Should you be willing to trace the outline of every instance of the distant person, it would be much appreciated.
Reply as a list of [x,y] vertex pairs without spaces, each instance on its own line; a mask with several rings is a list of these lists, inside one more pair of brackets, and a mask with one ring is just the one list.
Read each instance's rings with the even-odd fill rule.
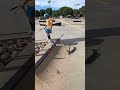
[[29,1],[27,5],[27,16],[29,20],[31,26],[31,30],[27,33],[29,34],[33,34],[35,31],[35,1],[33,0],[27,0]]
[[44,28],[47,34],[48,40],[48,42],[53,42],[50,35],[52,32],[52,27],[53,23],[51,17],[50,19],[49,14],[45,13],[47,14],[44,14],[44,18],[46,18],[46,23],[45,28]]

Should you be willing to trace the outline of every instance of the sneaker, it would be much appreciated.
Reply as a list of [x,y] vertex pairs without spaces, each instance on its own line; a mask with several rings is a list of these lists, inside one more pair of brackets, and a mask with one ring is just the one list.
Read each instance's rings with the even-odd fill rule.
[[51,42],[50,38],[48,41],[49,42]]

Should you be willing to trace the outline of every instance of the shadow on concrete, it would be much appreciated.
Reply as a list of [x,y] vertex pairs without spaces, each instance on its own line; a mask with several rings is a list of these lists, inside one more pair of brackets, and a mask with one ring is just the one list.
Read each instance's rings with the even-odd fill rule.
[[77,42],[84,41],[85,41],[85,38],[75,38],[71,39],[62,39],[65,45],[71,45],[69,46],[73,45],[77,45],[79,43]]
[[68,49],[67,51],[69,55],[73,53],[78,49],[75,47],[72,49],[69,47],[69,51]]
[[[120,27],[113,27],[115,28],[110,28],[96,29],[90,30],[86,30],[86,38],[85,39],[86,43],[86,47],[95,46],[95,45],[99,45],[104,42],[104,38],[106,37],[119,36],[120,34]],[[99,38],[99,39],[98,40],[98,38]]]
[[97,58],[102,54],[98,53],[98,51],[96,50],[92,50],[92,54],[88,57],[86,58],[85,63],[86,64],[92,64],[95,60],[96,62]]
[[114,36],[119,36],[120,34],[120,27],[115,27],[113,28],[107,28],[99,29],[87,30],[85,31],[86,35],[86,39],[95,38],[105,37]]
[[[104,39],[97,39],[93,38],[95,39],[91,38],[93,39],[86,39],[85,47],[87,48],[85,48],[86,54],[85,55],[86,59],[85,60],[85,64],[91,64],[95,62],[101,55],[101,53],[99,53],[99,49],[100,51],[102,47],[100,47],[104,41]],[[89,55],[89,56],[88,57],[88,55]]]
[[86,30],[86,37],[85,42],[86,40],[85,48],[86,46],[86,51],[91,48],[92,53],[91,54],[89,57],[86,57],[86,64],[91,64],[95,61],[97,60],[97,59],[101,54],[102,53],[94,52],[94,48],[93,50],[94,47],[97,52],[98,47],[99,49],[103,48],[103,47],[99,48],[99,46],[103,43],[104,43],[104,38],[106,37],[119,36],[120,34],[120,27],[115,27],[113,28],[106,28],[100,29]]
[[94,45],[99,45],[104,42],[104,39],[86,39],[85,47],[96,46]]
[[[85,47],[86,54],[85,55],[86,59],[85,60],[85,64],[91,64],[97,60],[97,57],[98,59],[101,55],[102,54],[98,52],[100,51],[102,47],[100,47],[101,45],[104,41],[104,39],[87,39],[85,45],[86,49]],[[90,54],[90,56],[86,55],[89,54]]]
[[47,67],[50,63],[50,61],[51,63],[53,59],[54,60],[56,55],[57,55],[61,47],[59,46],[58,48],[57,46],[53,48],[53,49],[49,54],[39,66],[37,67],[35,72],[36,76],[38,76],[39,78],[39,76]]
[[75,46],[71,51],[70,49],[70,54],[75,52],[77,49]]

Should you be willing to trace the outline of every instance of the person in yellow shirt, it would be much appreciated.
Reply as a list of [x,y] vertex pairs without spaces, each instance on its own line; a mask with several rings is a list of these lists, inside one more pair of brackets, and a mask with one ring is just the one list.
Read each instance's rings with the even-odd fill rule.
[[53,23],[51,17],[50,19],[49,14],[45,13],[47,14],[44,14],[44,18],[46,18],[46,23],[45,28],[44,28],[47,34],[48,38],[48,42],[53,42],[50,35],[52,32],[52,27]]

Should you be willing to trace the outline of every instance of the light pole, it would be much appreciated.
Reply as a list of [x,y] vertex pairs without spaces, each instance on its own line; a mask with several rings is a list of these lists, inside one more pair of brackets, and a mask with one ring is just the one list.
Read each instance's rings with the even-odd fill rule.
[[48,1],[49,5],[49,16],[50,14],[50,6],[51,0]]
[[79,5],[81,4],[77,4],[77,6]]
[[76,6],[76,12],[75,16],[77,17],[77,6],[81,4],[76,4],[73,6]]
[[76,8],[77,10],[77,5],[76,4],[74,5]]
[[81,4],[75,4],[76,8],[77,11],[77,6]]

